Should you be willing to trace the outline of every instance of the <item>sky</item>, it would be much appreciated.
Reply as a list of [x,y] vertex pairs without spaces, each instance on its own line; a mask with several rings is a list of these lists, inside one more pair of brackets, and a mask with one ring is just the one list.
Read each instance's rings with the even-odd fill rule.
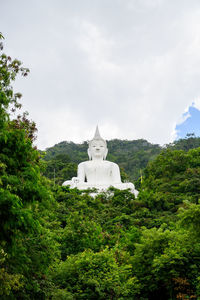
[[199,124],[200,116],[200,110],[193,106],[190,106],[188,110],[183,116],[186,119],[180,124],[178,124],[176,125],[177,139],[181,138],[185,138],[187,134],[189,134],[194,133],[196,137],[197,135],[199,138],[200,134],[200,128]]
[[102,137],[107,140],[116,138],[133,140],[143,138],[153,143],[164,144],[171,142],[182,135],[182,130],[186,132],[192,128],[183,127],[192,120],[195,133],[199,134],[200,100],[200,0],[51,0],[0,0],[0,31],[4,36],[4,51],[13,58],[17,58],[22,61],[24,66],[30,68],[30,75],[26,78],[19,78],[14,85],[16,91],[23,94],[22,102],[24,110],[29,112],[29,117],[36,122],[38,130],[37,147],[42,150],[62,141],[82,142],[93,137],[96,125],[98,124]]

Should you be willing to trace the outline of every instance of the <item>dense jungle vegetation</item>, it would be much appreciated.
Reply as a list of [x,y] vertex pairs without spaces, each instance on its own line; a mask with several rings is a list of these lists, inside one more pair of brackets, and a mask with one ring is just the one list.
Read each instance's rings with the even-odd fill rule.
[[[47,150],[46,157],[33,146],[36,130],[35,123],[28,120],[27,114],[10,117],[22,106],[18,103],[22,95],[13,91],[12,84],[17,75],[27,76],[29,70],[22,67],[21,62],[1,53],[0,60],[0,228],[0,299],[50,299],[54,300],[71,299],[153,299],[200,299],[200,139],[191,135],[162,149],[143,140],[135,141],[124,141],[114,140],[109,142],[110,159],[120,164],[123,179],[129,178],[137,180],[137,187],[140,192],[137,200],[128,190],[122,191],[112,188],[107,192],[92,198],[89,193],[60,186],[61,180],[71,178],[74,174],[78,162],[87,159],[86,153],[87,143],[77,145],[71,142],[63,142]],[[3,48],[2,42],[0,46],[1,52]]]

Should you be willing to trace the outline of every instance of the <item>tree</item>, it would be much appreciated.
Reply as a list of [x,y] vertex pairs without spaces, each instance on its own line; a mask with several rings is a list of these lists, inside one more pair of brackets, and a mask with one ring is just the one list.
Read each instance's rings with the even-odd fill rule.
[[[35,123],[27,120],[27,114],[19,115],[15,119],[11,119],[11,113],[22,107],[19,101],[21,94],[13,92],[12,83],[15,79],[17,75],[27,76],[29,69],[22,67],[21,62],[1,53],[0,60],[0,229],[0,241],[1,253],[4,253],[1,263],[0,279],[1,281],[0,287],[1,298],[15,299],[16,296],[22,299],[30,296],[31,300],[37,296],[39,297],[45,293],[45,284],[43,279],[43,287],[41,287],[42,278],[46,276],[47,270],[49,265],[56,255],[56,241],[52,242],[53,233],[48,232],[47,226],[50,226],[50,220],[54,216],[45,214],[48,206],[53,208],[55,204],[51,192],[47,189],[46,180],[40,175],[40,154],[33,145],[36,129]],[[1,42],[1,51],[3,50],[3,46]]]
[[192,149],[187,152],[182,150],[175,150],[169,149],[165,150],[153,161],[149,163],[145,171],[143,183],[141,186],[142,191],[139,196],[144,200],[146,204],[150,209],[160,211],[168,211],[175,212],[183,202],[185,200],[189,200],[190,202],[197,203],[200,196],[200,148]]
[[66,261],[60,263],[55,271],[54,279],[59,288],[58,293],[61,290],[65,291],[67,297],[72,296],[66,299],[133,299],[137,293],[140,286],[137,279],[131,276],[131,266],[128,264],[121,265],[117,261],[115,254],[115,251],[106,249],[95,254],[90,250],[85,251],[76,255],[73,255],[67,258]]

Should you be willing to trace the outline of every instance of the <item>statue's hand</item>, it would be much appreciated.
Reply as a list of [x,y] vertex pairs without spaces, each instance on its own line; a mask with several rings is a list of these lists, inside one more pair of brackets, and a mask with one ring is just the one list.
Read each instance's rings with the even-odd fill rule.
[[78,177],[73,177],[72,180],[73,183],[75,184],[79,183],[79,181]]

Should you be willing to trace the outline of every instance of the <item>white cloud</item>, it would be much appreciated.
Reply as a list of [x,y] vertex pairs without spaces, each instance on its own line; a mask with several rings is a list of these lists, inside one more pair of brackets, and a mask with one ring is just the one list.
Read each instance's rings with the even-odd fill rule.
[[193,103],[193,106],[199,110],[200,110],[200,97],[198,98],[196,98]]
[[88,62],[95,72],[113,73],[118,71],[118,66],[115,64],[111,62],[112,50],[115,46],[113,41],[107,38],[107,39],[103,36],[98,27],[91,23],[87,21],[83,21],[80,25],[81,25],[81,33],[78,41],[77,42],[82,50],[85,51],[88,57]]
[[63,140],[83,141],[92,137],[96,124],[99,124],[102,135],[105,139],[116,138],[132,139],[139,138],[145,138],[152,142],[164,144],[172,141],[176,134],[175,130],[176,124],[184,121],[182,114],[194,102],[195,107],[200,107],[200,90],[199,86],[200,70],[200,0],[187,1],[149,0],[124,1],[120,0],[84,1],[80,0],[72,1],[29,1],[21,0],[16,3],[8,0],[3,2],[1,24],[2,31],[6,37],[6,52],[21,59],[32,70],[28,79],[16,83],[17,89],[23,92],[24,109],[29,111],[31,118],[35,120],[38,126],[38,144],[40,148],[48,147]]

